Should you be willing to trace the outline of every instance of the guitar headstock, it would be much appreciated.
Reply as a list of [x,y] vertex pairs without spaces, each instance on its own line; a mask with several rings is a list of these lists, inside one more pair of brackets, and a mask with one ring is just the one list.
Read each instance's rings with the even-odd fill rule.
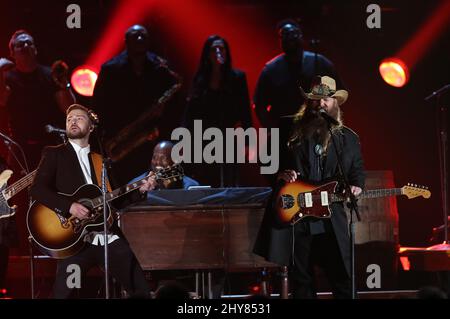
[[175,181],[182,180],[184,175],[183,167],[179,164],[175,164],[166,168],[162,168],[158,170],[155,171],[156,179],[162,181],[169,180],[173,182]]
[[402,194],[407,196],[410,199],[421,196],[428,199],[431,195],[431,193],[428,189],[427,187],[418,185],[416,184],[412,184],[408,183],[408,185],[402,187]]

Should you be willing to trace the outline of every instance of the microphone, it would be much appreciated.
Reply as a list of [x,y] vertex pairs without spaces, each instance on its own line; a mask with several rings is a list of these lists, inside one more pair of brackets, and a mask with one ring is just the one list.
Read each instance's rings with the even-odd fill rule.
[[338,125],[339,123],[338,121],[328,114],[326,110],[325,109],[321,109],[320,108],[319,113],[328,123],[335,125]]
[[49,124],[45,126],[45,130],[47,133],[51,133],[66,134],[66,131],[62,129],[57,128]]
[[225,62],[225,60],[218,46],[217,48],[216,46],[215,50],[216,58],[216,62],[217,60],[218,64],[224,64]]

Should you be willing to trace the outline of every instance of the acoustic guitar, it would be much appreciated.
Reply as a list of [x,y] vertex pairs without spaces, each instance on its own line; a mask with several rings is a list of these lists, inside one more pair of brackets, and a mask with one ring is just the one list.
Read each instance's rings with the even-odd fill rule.
[[[31,205],[27,215],[26,221],[29,233],[42,252],[54,258],[66,258],[72,256],[82,249],[85,243],[84,238],[87,233],[91,231],[103,231],[104,226],[103,207],[103,195],[100,187],[94,184],[85,184],[77,189],[73,194],[58,193],[71,201],[79,203],[90,209],[90,217],[81,220],[74,216],[66,217],[35,201]],[[107,227],[111,226],[114,220],[109,203],[115,199],[136,189],[143,185],[146,181],[146,177],[138,181],[126,185],[106,194],[108,212]],[[175,165],[170,167],[161,169],[155,172],[155,177],[157,181],[171,180],[176,181],[182,179],[184,174],[181,165]]]

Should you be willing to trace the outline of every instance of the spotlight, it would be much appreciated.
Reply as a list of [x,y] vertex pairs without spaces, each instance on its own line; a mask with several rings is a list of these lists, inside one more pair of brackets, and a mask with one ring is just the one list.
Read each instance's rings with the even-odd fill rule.
[[409,78],[409,72],[408,68],[405,63],[401,60],[397,58],[387,58],[381,62],[379,67],[379,71],[384,81],[390,85],[396,87],[403,87],[408,82]]
[[72,74],[71,79],[71,83],[76,92],[84,96],[92,96],[93,94],[95,84],[98,76],[96,71],[92,68],[88,66],[83,66],[76,68]]

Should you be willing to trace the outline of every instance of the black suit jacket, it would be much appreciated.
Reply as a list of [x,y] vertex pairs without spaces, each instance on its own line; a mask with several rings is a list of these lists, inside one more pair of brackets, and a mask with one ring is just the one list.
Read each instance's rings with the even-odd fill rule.
[[[75,151],[71,144],[69,143],[45,148],[34,180],[30,191],[33,199],[48,207],[56,212],[69,217],[69,211],[72,203],[69,199],[57,193],[72,194],[81,186],[87,183],[85,179]],[[93,183],[98,185],[91,157],[89,156],[90,162],[90,166]]]

